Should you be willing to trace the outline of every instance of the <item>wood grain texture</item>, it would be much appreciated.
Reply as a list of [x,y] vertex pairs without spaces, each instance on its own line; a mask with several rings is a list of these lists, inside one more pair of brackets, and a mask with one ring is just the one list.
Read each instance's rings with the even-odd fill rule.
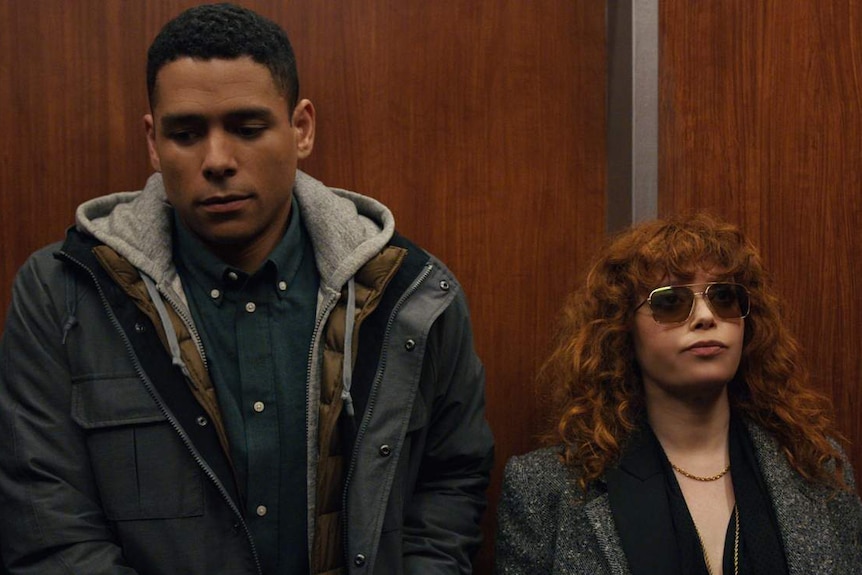
[[[545,422],[533,380],[536,365],[545,357],[558,310],[603,234],[605,173],[605,3],[588,0],[546,0],[540,3],[491,1],[343,0],[338,2],[262,0],[242,3],[280,22],[290,34],[299,62],[302,95],[314,101],[319,116],[315,154],[300,167],[327,183],[356,190],[382,200],[392,208],[400,231],[443,259],[459,277],[471,304],[476,346],[486,366],[488,415],[497,439],[496,463],[485,527],[487,539],[475,572],[490,574],[493,521],[503,465],[510,455],[534,449]],[[147,110],[144,72],[146,47],[164,22],[194,1],[42,0],[34,2],[0,2],[0,246],[0,321],[5,317],[13,274],[32,250],[62,237],[80,201],[110,192],[140,188],[149,172],[141,117]]]
[[862,241],[858,232],[862,216],[862,41],[862,4],[853,0],[783,2],[779,0],[692,2],[673,0],[661,3],[660,122],[660,214],[708,209],[740,225],[760,248],[780,295],[785,300],[788,323],[803,345],[815,385],[833,398],[839,428],[851,441],[849,453],[858,478],[862,472],[862,358],[862,302],[858,270],[862,264]]
[[545,421],[533,380],[536,365],[547,354],[553,321],[565,295],[573,288],[580,268],[602,239],[604,211],[604,119],[605,85],[604,6],[593,2],[547,1],[539,11],[530,3],[386,1],[347,0],[321,8],[289,30],[299,54],[304,96],[315,102],[319,117],[316,150],[304,168],[331,184],[364,191],[386,202],[394,211],[398,229],[444,260],[464,284],[471,307],[477,349],[486,366],[488,415],[497,440],[496,462],[485,525],[486,541],[475,572],[490,573],[493,521],[503,465],[510,455],[533,449]]

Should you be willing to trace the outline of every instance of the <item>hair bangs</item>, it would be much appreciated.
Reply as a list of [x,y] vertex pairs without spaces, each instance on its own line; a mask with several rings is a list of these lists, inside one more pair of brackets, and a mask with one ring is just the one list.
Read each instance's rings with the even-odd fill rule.
[[699,215],[685,221],[685,225],[673,220],[646,226],[640,230],[643,235],[638,241],[633,242],[634,253],[630,257],[631,267],[629,271],[634,290],[640,295],[664,284],[672,282],[688,283],[700,272],[713,274],[719,279],[725,279],[747,284],[749,279],[753,249],[733,226],[717,225],[707,216]]

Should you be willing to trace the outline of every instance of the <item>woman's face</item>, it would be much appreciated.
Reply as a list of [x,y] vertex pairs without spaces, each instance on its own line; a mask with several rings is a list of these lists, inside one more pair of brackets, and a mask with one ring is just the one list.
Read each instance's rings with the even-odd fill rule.
[[[687,320],[681,323],[661,324],[655,321],[647,303],[635,312],[632,334],[636,359],[641,371],[647,401],[665,396],[680,399],[706,397],[713,397],[724,389],[734,376],[740,363],[744,332],[744,318],[724,319],[714,314],[703,295],[695,295],[693,308]],[[665,285],[694,284],[693,291],[700,293],[709,282],[722,281],[719,277],[700,271],[691,281],[679,282],[670,281]]]

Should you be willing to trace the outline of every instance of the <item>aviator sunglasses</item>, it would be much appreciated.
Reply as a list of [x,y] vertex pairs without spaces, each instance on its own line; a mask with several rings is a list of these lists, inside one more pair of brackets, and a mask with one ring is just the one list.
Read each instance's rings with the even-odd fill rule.
[[695,296],[702,295],[706,301],[708,306],[715,315],[723,319],[738,319],[745,318],[749,313],[750,309],[749,292],[745,287],[739,284],[726,282],[714,282],[706,284],[701,291],[695,291],[691,288],[705,284],[676,285],[660,287],[652,290],[647,298],[636,307],[635,311],[644,305],[648,304],[654,320],[660,324],[673,323],[681,323],[688,320],[694,308]]

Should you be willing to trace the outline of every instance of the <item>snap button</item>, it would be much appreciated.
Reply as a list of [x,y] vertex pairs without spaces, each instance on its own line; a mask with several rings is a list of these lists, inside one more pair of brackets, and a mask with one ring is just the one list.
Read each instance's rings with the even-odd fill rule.
[[208,424],[208,420],[204,416],[201,416],[197,417],[196,421],[199,426],[204,427]]
[[387,444],[386,444],[379,446],[379,453],[382,457],[386,457],[390,456],[392,451],[391,447]]
[[366,555],[360,553],[354,556],[354,563],[356,567],[361,567],[365,564],[366,560]]
[[256,509],[256,514],[261,517],[265,516],[267,513],[267,507],[263,505],[259,505]]
[[248,302],[245,306],[246,311],[250,313],[253,313],[256,309],[256,304],[252,302]]
[[239,277],[237,273],[233,271],[229,271],[227,274],[228,279],[232,281],[237,281]]
[[412,351],[415,347],[415,342],[413,339],[409,339],[405,342],[404,346],[407,351]]
[[219,289],[212,289],[210,292],[210,297],[213,299],[218,299],[221,295],[221,293]]
[[448,281],[444,280],[440,280],[439,286],[442,290],[447,291],[450,289],[450,285]]
[[146,331],[146,327],[143,323],[137,322],[134,327],[135,331],[139,333],[144,333],[142,332]]
[[265,408],[265,404],[260,401],[254,402],[253,409],[253,410],[258,413],[259,413],[263,412]]
[[288,285],[286,281],[279,281],[278,284],[278,289],[281,291],[285,291],[288,289]]

